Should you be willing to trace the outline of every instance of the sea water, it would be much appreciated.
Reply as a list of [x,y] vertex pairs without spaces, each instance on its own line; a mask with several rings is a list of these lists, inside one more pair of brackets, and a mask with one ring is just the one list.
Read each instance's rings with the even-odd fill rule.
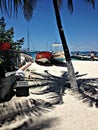
[[[90,56],[91,51],[84,51],[80,52],[82,51],[78,52],[80,51],[77,52],[81,55],[85,55]],[[75,51],[71,52],[71,55],[78,53],[76,52],[78,51]],[[98,52],[96,51],[92,51],[94,52],[96,56],[98,56]]]
[[[31,51],[33,52],[28,52],[29,55],[32,56],[33,60],[35,60],[36,53],[40,52],[38,51]],[[80,55],[90,55],[90,51],[85,51],[83,52],[79,52]],[[71,55],[78,53],[75,51],[70,53],[72,54]],[[97,55],[95,56],[98,56],[98,52],[96,51],[93,52]],[[77,59],[73,59],[71,60],[75,60]]]
[[35,60],[36,54],[37,53],[39,52],[37,51],[31,51],[33,52],[28,52],[28,54],[33,58],[31,59]]

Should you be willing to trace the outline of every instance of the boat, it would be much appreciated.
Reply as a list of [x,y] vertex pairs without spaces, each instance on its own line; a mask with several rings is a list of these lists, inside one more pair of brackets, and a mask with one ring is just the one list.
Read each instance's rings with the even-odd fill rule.
[[21,54],[20,52],[21,63],[25,61],[27,61],[30,62],[28,61],[32,62],[33,61],[32,56],[29,55],[29,54],[21,52]]
[[61,44],[58,42],[54,42],[52,45],[52,46],[54,50],[52,54],[53,54],[53,63],[63,63],[65,59],[64,52],[61,50],[62,44]]
[[[88,61],[92,61],[92,60],[91,56],[87,55],[75,54],[74,53],[71,57],[72,59],[81,60]],[[96,55],[93,60],[96,61],[98,61],[98,57]]]
[[47,51],[44,51],[36,53],[35,60],[37,63],[45,63],[43,64],[47,63],[51,63],[52,59],[53,55],[52,57],[52,52]]
[[64,53],[63,51],[57,51],[59,52],[54,52],[53,55],[53,62],[57,62],[60,63],[64,62],[65,58]]

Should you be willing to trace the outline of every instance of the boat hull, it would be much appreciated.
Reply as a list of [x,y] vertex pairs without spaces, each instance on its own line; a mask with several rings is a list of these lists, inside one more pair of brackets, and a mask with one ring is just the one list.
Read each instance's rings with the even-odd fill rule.
[[62,52],[55,52],[57,53],[53,53],[53,61],[55,62],[59,62],[60,63],[64,62],[65,58],[64,53]]
[[[92,61],[92,58],[90,56],[84,55],[72,55],[71,58],[74,59],[79,60]],[[94,57],[94,61],[98,61],[98,57]]]
[[36,55],[35,61],[41,63],[45,63],[43,64],[47,63],[51,63],[52,57],[52,53],[50,52],[38,52]]

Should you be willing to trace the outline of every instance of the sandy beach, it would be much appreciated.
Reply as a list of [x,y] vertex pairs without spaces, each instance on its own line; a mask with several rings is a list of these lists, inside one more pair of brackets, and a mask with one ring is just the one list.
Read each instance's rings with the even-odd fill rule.
[[67,72],[66,63],[62,65],[57,65],[45,66],[39,65],[34,62],[25,72],[25,80],[28,80],[30,86],[29,91],[29,96],[17,97],[15,93],[16,90],[14,90],[14,94],[12,98],[8,101],[6,101],[2,103],[0,103],[0,130],[98,130],[98,61],[72,61],[76,74],[77,82],[78,80],[79,87],[81,90],[79,94],[77,94],[70,89],[68,85],[67,76]]

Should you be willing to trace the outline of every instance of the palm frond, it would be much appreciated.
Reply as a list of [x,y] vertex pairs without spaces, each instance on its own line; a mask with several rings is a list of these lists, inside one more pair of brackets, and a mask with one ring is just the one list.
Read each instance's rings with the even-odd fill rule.
[[[72,14],[73,11],[73,5],[72,0],[67,0],[67,4],[69,9]],[[61,8],[63,0],[57,0],[58,9],[59,8]]]
[[7,1],[5,0],[1,1],[3,0],[0,0],[0,9],[2,13],[6,12],[7,14]]
[[73,4],[72,0],[67,0],[68,7],[71,13],[73,13]]
[[13,4],[14,6],[14,16],[17,17],[18,11],[19,6],[22,6],[22,0],[14,0]]
[[22,7],[24,16],[27,21],[29,21],[32,17],[33,12],[36,2],[36,0],[24,0],[23,5]]
[[3,14],[2,2],[2,0],[0,0],[0,9]]
[[13,8],[12,4],[12,0],[9,0],[7,7],[9,8],[7,8],[8,12],[8,15],[11,16],[12,12],[12,6]]
[[84,0],[87,2],[91,4],[92,4],[92,5],[95,10],[95,0]]
[[21,9],[21,14],[22,12],[24,16],[27,21],[29,21],[32,17],[33,11],[35,6],[35,2],[36,4],[37,0],[0,0],[0,9],[2,13],[7,13],[7,15],[11,17],[12,16],[14,15],[14,17],[17,17],[19,9],[20,11]]

